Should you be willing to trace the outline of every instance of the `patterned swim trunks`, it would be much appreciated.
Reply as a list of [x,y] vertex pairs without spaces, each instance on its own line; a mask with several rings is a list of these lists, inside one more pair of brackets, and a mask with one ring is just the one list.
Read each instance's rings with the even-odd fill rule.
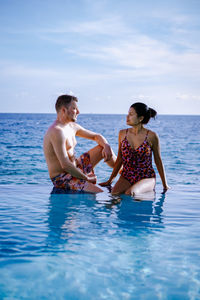
[[[51,179],[55,188],[63,189],[67,190],[78,191],[82,191],[87,183],[88,182],[82,179],[79,179],[75,177],[68,173],[62,173]],[[84,174],[94,173],[94,171],[90,160],[90,156],[88,152],[87,152],[83,154],[77,159],[76,160],[76,166],[83,171]]]

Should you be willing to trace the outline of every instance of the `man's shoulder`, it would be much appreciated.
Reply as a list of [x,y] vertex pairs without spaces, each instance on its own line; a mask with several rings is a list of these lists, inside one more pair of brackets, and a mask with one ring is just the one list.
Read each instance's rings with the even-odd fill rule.
[[71,129],[75,131],[76,133],[77,131],[83,129],[81,130],[85,129],[79,124],[75,122],[71,122],[70,125]]
[[63,130],[61,126],[57,124],[54,123],[48,128],[48,132],[50,133],[59,132],[57,131],[62,131]]
[[56,136],[62,134],[63,128],[57,124],[53,123],[47,130],[45,136],[46,137],[51,137]]

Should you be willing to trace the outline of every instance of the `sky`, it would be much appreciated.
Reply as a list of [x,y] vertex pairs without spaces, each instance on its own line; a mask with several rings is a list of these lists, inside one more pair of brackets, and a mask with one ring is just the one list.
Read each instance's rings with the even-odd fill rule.
[[59,95],[68,93],[77,96],[79,100],[78,104],[81,113],[103,113],[126,114],[131,104],[135,102],[143,102],[156,110],[160,114],[195,114],[200,115],[200,0],[62,0],[0,0],[0,112],[45,113],[53,113],[56,99]]

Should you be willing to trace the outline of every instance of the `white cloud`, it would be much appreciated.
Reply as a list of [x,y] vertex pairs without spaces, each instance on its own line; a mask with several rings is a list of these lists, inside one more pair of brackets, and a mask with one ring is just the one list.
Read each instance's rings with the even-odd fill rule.
[[102,18],[91,18],[91,20],[83,21],[72,21],[74,20],[67,21],[63,21],[51,27],[46,27],[30,29],[16,30],[10,30],[10,33],[22,34],[31,33],[40,34],[44,34],[44,37],[49,37],[53,40],[57,41],[58,36],[56,36],[57,34],[62,35],[73,33],[90,36],[101,35],[109,36],[126,34],[131,33],[132,30],[122,21],[121,17],[112,15]]
[[[162,14],[158,10],[146,11],[140,11],[139,17],[137,9],[132,12],[127,11],[129,18],[125,18],[126,13],[121,13],[116,9],[109,13],[105,6],[110,2],[105,1],[103,5],[101,0],[100,11],[93,4],[93,14],[74,19],[72,14],[66,21],[61,18],[52,21],[48,27],[43,23],[39,28],[33,28],[31,24],[24,30],[15,30],[11,28],[10,33],[27,34],[34,40],[35,45],[41,47],[42,51],[48,48],[48,53],[43,65],[42,56],[38,56],[34,56],[36,52],[30,50],[30,55],[26,55],[26,64],[21,55],[21,61],[8,61],[0,62],[0,69],[2,90],[6,91],[7,84],[7,95],[13,102],[10,86],[15,87],[17,100],[23,98],[26,106],[26,99],[31,92],[37,99],[52,96],[52,103],[59,94],[72,91],[82,99],[79,103],[85,113],[89,110],[97,112],[125,112],[129,104],[135,101],[143,101],[149,105],[154,104],[165,111],[170,112],[176,101],[177,107],[176,113],[179,113],[180,101],[188,108],[188,103],[194,103],[194,111],[197,111],[195,103],[199,102],[200,91],[197,82],[200,75],[200,52],[197,27],[193,27],[192,17],[188,15],[174,13],[169,14],[168,10]],[[26,44],[26,48],[21,44],[19,50],[25,51],[30,45]],[[44,112],[47,106],[48,99],[43,105]],[[41,111],[41,104],[37,109]],[[154,30],[156,24],[158,31]],[[34,64],[38,57],[39,61]],[[145,17],[145,22],[141,21]],[[122,103],[121,99],[126,102]],[[57,60],[53,60],[56,56]]]
[[113,41],[108,44],[103,46],[91,45],[88,47],[81,47],[78,49],[74,50],[65,49],[66,52],[71,52],[80,57],[84,57],[92,61],[99,62],[103,62],[105,67],[112,69],[113,77],[125,76],[135,78],[142,77],[168,75],[172,77],[179,75],[182,77],[195,77],[200,76],[200,52],[195,53],[188,50],[182,51],[178,53],[176,49],[175,51],[171,46],[145,36],[135,35],[130,41],[124,40]]
[[97,34],[106,35],[116,35],[127,33],[129,32],[128,28],[120,21],[120,18],[116,17],[110,17],[112,18],[107,18],[93,21],[83,22],[75,24],[70,24],[70,26],[67,26],[69,31],[71,32],[89,35],[99,35]]
[[4,74],[4,76],[11,76],[15,77],[20,76],[18,77],[38,78],[36,79],[43,78],[52,78],[59,75],[60,74],[56,71],[48,68],[46,69],[38,68],[28,67],[21,65],[17,65],[13,66],[8,66],[6,67],[0,72]]
[[176,99],[179,100],[188,100],[186,101],[190,100],[193,100],[200,101],[200,95],[195,95],[183,93],[177,93],[176,95]]

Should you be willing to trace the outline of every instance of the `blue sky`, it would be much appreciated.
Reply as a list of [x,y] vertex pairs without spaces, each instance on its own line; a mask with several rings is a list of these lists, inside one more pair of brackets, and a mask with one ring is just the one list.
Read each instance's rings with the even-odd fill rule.
[[78,96],[80,111],[84,113],[126,113],[130,105],[137,101],[144,102],[162,114],[200,114],[200,0],[194,0],[131,0],[64,0],[39,0],[0,0],[0,112],[32,112],[45,113],[54,112],[54,104],[58,95],[65,93],[70,93]]

